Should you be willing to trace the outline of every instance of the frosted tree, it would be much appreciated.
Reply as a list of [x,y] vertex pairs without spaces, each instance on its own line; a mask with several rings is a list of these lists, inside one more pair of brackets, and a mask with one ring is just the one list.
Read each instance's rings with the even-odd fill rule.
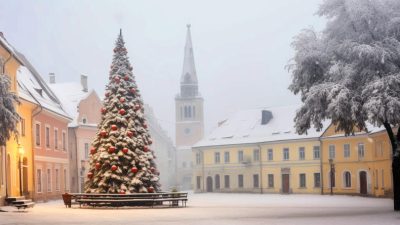
[[17,124],[20,120],[20,117],[16,111],[15,104],[17,103],[19,104],[18,96],[14,93],[10,92],[10,81],[9,77],[0,71],[0,146],[5,146],[7,141],[11,138],[12,134],[17,140],[18,136]]
[[297,132],[301,134],[307,132],[311,125],[321,130],[323,119],[330,119],[338,130],[344,131],[346,135],[354,134],[357,130],[366,130],[366,122],[385,127],[392,146],[393,159],[392,163],[394,202],[394,210],[400,210],[400,134],[399,130],[400,126],[400,0],[325,0],[318,12],[318,16],[324,16],[328,21],[326,27],[321,34],[311,29],[303,30],[295,39],[293,43],[295,54],[293,61],[288,67],[292,74],[292,82],[289,88],[294,94],[300,94],[303,105],[298,111],[295,118]]
[[156,168],[154,152],[150,148],[152,141],[148,131],[148,126],[145,120],[143,103],[137,86],[135,80],[124,43],[122,33],[120,33],[114,49],[114,54],[109,76],[109,82],[106,88],[104,104],[101,110],[102,118],[98,126],[98,131],[92,144],[90,162],[90,168],[87,175],[88,179],[85,185],[85,191],[88,193],[117,193],[121,194],[136,193],[148,193],[160,191],[159,178],[159,173]]

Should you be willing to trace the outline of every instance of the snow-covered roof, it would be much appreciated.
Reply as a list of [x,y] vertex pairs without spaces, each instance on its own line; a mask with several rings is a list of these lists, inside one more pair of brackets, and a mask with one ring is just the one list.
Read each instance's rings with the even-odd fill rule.
[[[219,126],[203,139],[194,145],[193,147],[200,147],[226,145],[260,143],[288,140],[292,140],[312,138],[317,138],[321,136],[325,129],[329,126],[329,122],[324,122],[324,129],[321,131],[317,131],[312,128],[308,131],[308,134],[300,135],[295,132],[294,121],[296,110],[301,107],[297,105],[295,106],[275,107],[255,109],[245,110],[238,111],[225,120],[221,121]],[[272,118],[264,125],[261,124],[263,110],[271,112]]]
[[83,88],[81,84],[77,82],[68,82],[64,83],[60,83],[50,84],[49,85],[54,92],[55,92],[62,102],[63,105],[68,114],[72,116],[72,122],[67,126],[72,127],[74,127],[78,125],[78,116],[79,118],[78,107],[79,103],[84,99],[85,99],[95,90],[90,90],[87,92],[83,91]]

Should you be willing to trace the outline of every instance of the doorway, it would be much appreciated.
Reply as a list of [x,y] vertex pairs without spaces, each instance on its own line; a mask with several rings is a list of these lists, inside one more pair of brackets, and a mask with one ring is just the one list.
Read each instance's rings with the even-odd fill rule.
[[212,177],[208,176],[206,181],[207,185],[207,192],[213,192],[213,186]]
[[289,174],[282,174],[282,193],[288,194],[289,192]]
[[367,195],[367,175],[365,171],[361,171],[359,174],[360,180],[360,194],[365,195]]
[[22,188],[22,192],[24,196],[29,197],[28,184],[28,161],[26,157],[23,158],[22,171]]

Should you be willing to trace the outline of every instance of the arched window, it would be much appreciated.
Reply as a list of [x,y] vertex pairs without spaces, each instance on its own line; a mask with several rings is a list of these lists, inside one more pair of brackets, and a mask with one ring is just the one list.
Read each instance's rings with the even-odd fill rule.
[[220,189],[220,177],[217,173],[217,175],[215,175],[215,189]]
[[345,187],[349,188],[350,186],[351,188],[351,176],[350,172],[346,171],[344,174],[343,180],[344,178],[344,183]]
[[188,118],[191,118],[192,116],[192,111],[190,106],[188,106]]

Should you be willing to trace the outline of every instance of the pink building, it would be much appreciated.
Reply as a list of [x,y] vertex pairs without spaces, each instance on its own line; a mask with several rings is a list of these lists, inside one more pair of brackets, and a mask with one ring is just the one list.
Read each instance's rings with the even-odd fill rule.
[[20,53],[19,57],[24,61],[25,66],[20,66],[17,72],[19,94],[22,99],[37,105],[32,114],[33,156],[34,160],[33,176],[34,182],[34,190],[33,197],[35,201],[45,201],[52,199],[61,198],[61,194],[70,190],[69,183],[68,137],[68,124],[71,120],[70,116],[65,111],[60,101],[54,93],[43,80],[38,73],[24,56]]
[[62,101],[68,113],[72,116],[73,120],[68,125],[68,130],[69,138],[68,143],[70,163],[70,178],[71,192],[83,192],[84,184],[88,170],[91,143],[97,132],[97,125],[101,118],[100,110],[102,106],[101,100],[94,90],[88,90],[87,81],[87,76],[81,75],[81,83],[56,83],[54,74],[50,74],[50,86]]

